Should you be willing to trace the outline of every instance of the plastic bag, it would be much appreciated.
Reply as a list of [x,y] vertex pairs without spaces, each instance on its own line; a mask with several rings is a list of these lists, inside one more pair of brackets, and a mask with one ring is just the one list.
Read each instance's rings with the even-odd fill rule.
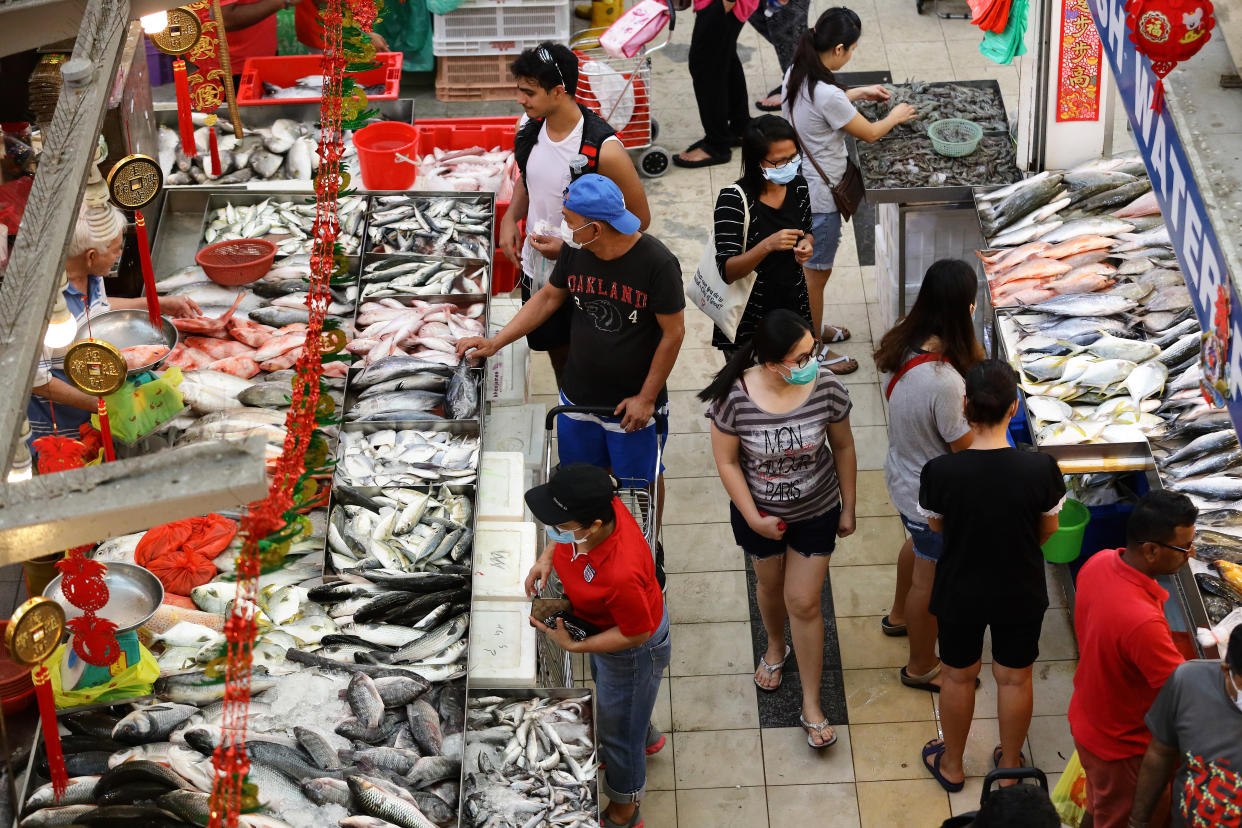
[[1085,812],[1086,797],[1085,792],[1086,778],[1076,750],[1068,762],[1060,779],[1051,794],[1051,800],[1063,824],[1078,828]]
[[160,675],[159,665],[153,655],[145,648],[140,648],[140,662],[127,667],[104,684],[78,690],[64,690],[61,681],[61,668],[64,662],[65,649],[71,645],[65,644],[58,648],[47,662],[56,708],[65,708],[144,696],[152,692],[154,682]]
[[209,581],[215,576],[217,570],[212,560],[229,545],[237,531],[237,523],[214,513],[209,515],[177,521],[150,529],[138,543],[135,553],[135,562],[154,573],[168,592],[187,596],[193,588]]
[[[183,410],[185,406],[181,394],[177,389],[182,377],[180,369],[174,367],[165,372],[163,376],[140,385],[127,381],[120,390],[106,397],[110,425],[113,436],[128,443],[134,443]],[[92,415],[90,424],[99,429],[98,415]]]
[[[435,59],[432,49],[432,23],[428,3],[424,0],[390,0],[384,7],[381,19],[375,25],[375,31],[385,38],[391,50],[403,53],[403,71],[408,72],[432,71],[435,67]],[[430,10],[442,13],[455,9],[460,3],[451,0],[437,0],[437,6]]]

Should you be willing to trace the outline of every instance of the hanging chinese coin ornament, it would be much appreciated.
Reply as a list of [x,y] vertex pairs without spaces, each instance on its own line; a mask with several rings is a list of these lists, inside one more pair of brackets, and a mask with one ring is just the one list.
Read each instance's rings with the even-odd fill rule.
[[1126,6],[1127,15],[1126,22],[1131,31],[1129,36],[1139,53],[1148,57],[1152,63],[1152,70],[1157,77],[1153,90],[1152,109],[1158,113],[1162,111],[1164,94],[1163,79],[1181,62],[1194,56],[1210,38],[1215,23],[1214,8],[1210,0],[1129,0]]
[[192,106],[186,62],[182,56],[194,48],[202,35],[202,24],[198,16],[187,7],[168,9],[168,23],[162,31],[148,35],[153,45],[161,51],[174,57],[173,68],[182,154],[191,158],[198,157],[191,114]]
[[30,599],[18,608],[10,620],[5,631],[5,646],[11,660],[20,665],[34,668],[32,672],[48,763],[48,770],[56,801],[60,800],[67,788],[68,778],[57,723],[54,697],[50,682],[50,675],[44,663],[57,649],[65,628],[65,612],[56,601],[37,596]]
[[141,267],[150,323],[158,330],[162,329],[161,313],[150,253],[150,247],[144,216],[141,209],[155,199],[159,194],[163,178],[159,165],[149,156],[135,154],[126,157],[117,162],[109,172],[107,180],[110,199],[118,208],[134,211]]

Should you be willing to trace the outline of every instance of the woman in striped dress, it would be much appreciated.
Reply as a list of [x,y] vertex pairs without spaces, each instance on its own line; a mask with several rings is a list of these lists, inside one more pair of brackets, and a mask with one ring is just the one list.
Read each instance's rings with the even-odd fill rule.
[[[753,271],[757,276],[750,299],[741,319],[733,342],[716,327],[711,343],[729,356],[754,335],[758,321],[778,307],[793,311],[810,322],[810,307],[802,263],[812,256],[811,207],[808,185],[799,172],[801,157],[792,127],[781,116],[767,115],[752,120],[743,137],[742,178],[719,192],[714,210],[714,235],[719,271],[727,282],[737,281]],[[750,214],[746,239],[742,239],[746,215]]]
[[736,543],[750,556],[757,579],[756,598],[768,642],[753,679],[761,691],[776,692],[783,682],[783,668],[792,648],[785,645],[784,629],[787,618],[799,672],[802,702],[800,720],[811,748],[826,748],[837,739],[822,706],[820,694],[825,631],[821,600],[836,539],[854,533],[857,465],[849,417],[851,402],[845,387],[820,360],[825,347],[813,337],[807,318],[787,309],[777,309],[760,320],[753,337],[747,340],[699,397],[709,402],[712,450],[721,479],[731,501],[731,523]]

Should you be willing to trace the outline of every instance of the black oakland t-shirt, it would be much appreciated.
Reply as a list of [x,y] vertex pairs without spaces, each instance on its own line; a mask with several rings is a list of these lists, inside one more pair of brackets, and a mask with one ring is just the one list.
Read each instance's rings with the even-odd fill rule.
[[944,551],[936,567],[929,609],[942,620],[961,623],[1032,623],[1040,619],[1048,604],[1043,558],[1039,542],[1041,516],[1059,511],[1066,489],[1056,461],[1048,455],[1006,448],[986,450],[967,450],[934,458],[925,465],[921,477],[919,501],[923,516],[943,519]]
[[[612,406],[641,391],[663,333],[655,314],[673,314],[685,309],[679,261],[662,243],[653,237],[643,233],[633,247],[619,258],[605,262],[594,255],[588,247],[574,249],[565,244],[549,279],[551,285],[569,291],[572,314],[569,357],[562,379],[564,395],[575,405]],[[668,394],[662,387],[656,405],[665,403]]]

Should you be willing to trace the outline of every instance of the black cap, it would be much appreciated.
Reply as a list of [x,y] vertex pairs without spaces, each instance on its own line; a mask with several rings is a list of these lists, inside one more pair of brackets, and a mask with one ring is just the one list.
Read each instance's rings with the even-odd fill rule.
[[542,523],[554,526],[571,521],[580,522],[581,515],[602,514],[614,497],[616,484],[614,478],[604,469],[584,462],[559,466],[554,470],[548,483],[529,489],[525,496],[526,503],[533,515]]

